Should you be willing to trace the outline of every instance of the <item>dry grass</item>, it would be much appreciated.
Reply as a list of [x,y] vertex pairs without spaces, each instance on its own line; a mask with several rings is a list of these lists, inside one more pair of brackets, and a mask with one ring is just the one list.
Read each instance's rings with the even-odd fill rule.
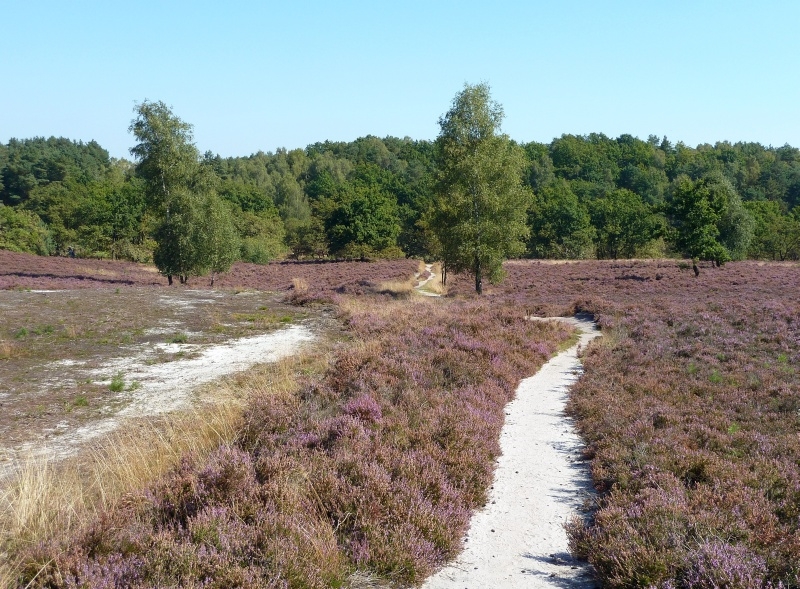
[[381,294],[388,294],[396,298],[404,298],[410,296],[414,289],[414,281],[412,277],[407,280],[394,280],[382,282],[378,285],[377,292]]
[[81,335],[82,330],[77,326],[73,324],[64,324],[64,336],[69,339],[73,339]]
[[388,581],[366,571],[356,571],[350,575],[347,579],[345,586],[348,589],[388,589],[395,586]]
[[327,360],[326,355],[307,352],[250,370],[205,387],[198,392],[201,401],[192,410],[168,415],[158,420],[132,422],[103,439],[84,454],[58,462],[39,458],[21,460],[17,473],[0,495],[0,587],[13,586],[20,567],[30,564],[20,561],[19,554],[45,540],[66,538],[82,524],[97,514],[123,502],[144,501],[144,489],[177,464],[183,456],[191,454],[201,459],[219,447],[233,442],[241,425],[242,411],[247,399],[254,395],[291,396],[297,389],[298,373],[321,369]]
[[302,278],[292,278],[291,282],[293,290],[298,294],[307,294],[309,289],[309,285],[307,281]]
[[447,288],[441,281],[442,268],[441,263],[437,262],[432,265],[431,271],[433,278],[423,286],[421,290],[423,290],[443,296],[447,294]]
[[118,277],[119,273],[113,270],[87,265],[77,265],[74,270],[79,273],[83,273],[103,277]]
[[16,345],[12,342],[5,340],[0,340],[0,360],[9,359],[18,355],[19,351]]
[[86,454],[58,462],[44,458],[29,458],[21,461],[17,473],[0,496],[0,545],[4,562],[0,563],[0,586],[9,586],[20,564],[15,557],[18,553],[46,539],[64,537],[94,514],[110,508],[122,500],[142,500],[140,492],[144,485],[162,475],[177,463],[184,454],[191,453],[201,456],[234,439],[241,413],[241,402],[235,401],[207,403],[189,412],[167,416],[155,422],[142,421],[130,424],[103,439]]

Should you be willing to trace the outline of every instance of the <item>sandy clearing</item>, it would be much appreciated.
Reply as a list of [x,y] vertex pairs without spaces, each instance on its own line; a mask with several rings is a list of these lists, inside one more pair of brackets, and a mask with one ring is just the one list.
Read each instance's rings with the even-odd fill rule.
[[581,373],[578,350],[601,333],[590,320],[565,319],[582,331],[578,344],[551,359],[533,376],[522,381],[517,390],[517,396],[506,408],[506,420],[500,439],[502,454],[498,460],[494,483],[486,507],[473,516],[468,533],[464,540],[465,549],[455,561],[427,580],[423,589],[540,588],[564,588],[587,589],[595,586],[589,566],[573,560],[569,554],[564,522],[581,508],[584,498],[592,489],[587,466],[578,460],[582,443],[564,412],[568,389]]
[[[119,373],[127,384],[137,383],[134,390],[128,389],[118,394],[116,399],[123,407],[118,409],[106,408],[110,416],[94,421],[88,425],[69,430],[57,425],[49,431],[48,439],[25,443],[15,447],[0,447],[0,451],[8,460],[0,469],[0,476],[11,473],[19,459],[40,458],[60,459],[73,454],[87,441],[115,430],[124,420],[155,415],[186,408],[191,404],[197,387],[233,373],[245,370],[256,364],[273,362],[297,352],[301,346],[315,337],[311,330],[303,325],[294,325],[275,332],[237,339],[221,344],[205,346],[170,344],[194,353],[193,357],[155,364],[149,363],[158,344],[130,356],[111,359],[98,368],[87,370],[86,374],[108,377]],[[71,360],[60,360],[62,364]]]

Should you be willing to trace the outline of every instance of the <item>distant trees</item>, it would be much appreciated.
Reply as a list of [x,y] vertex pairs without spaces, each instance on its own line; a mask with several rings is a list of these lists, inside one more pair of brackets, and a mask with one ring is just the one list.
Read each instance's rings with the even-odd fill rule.
[[527,165],[524,151],[499,131],[503,115],[502,107],[491,99],[489,85],[483,84],[468,85],[454,98],[451,108],[439,121],[440,133],[436,142],[437,172],[430,226],[438,241],[438,251],[446,272],[470,271],[474,277],[476,293],[482,294],[484,276],[493,282],[502,278],[502,262],[505,258],[522,254],[525,247],[524,240],[529,234],[526,218],[532,194],[523,184],[522,177]]
[[[147,101],[138,105],[130,129],[135,134],[134,163],[112,159],[98,143],[55,138],[12,139],[0,146],[0,201],[5,207],[0,233],[1,246],[55,254],[151,261],[158,246],[157,259],[178,269],[172,276],[212,273],[211,266],[194,260],[187,248],[209,231],[201,228],[209,195],[217,195],[232,226],[223,231],[238,247],[236,259],[259,263],[286,256],[297,258],[417,256],[442,258],[448,271],[460,268],[475,275],[475,251],[480,251],[480,279],[487,279],[505,256],[558,257],[613,257],[694,255],[717,262],[739,258],[798,259],[800,206],[800,150],[791,146],[767,147],[754,143],[721,143],[691,146],[650,135],[645,141],[627,134],[612,138],[599,133],[560,136],[547,143],[530,142],[518,146],[498,131],[503,112],[486,93],[487,114],[480,115],[478,84],[458,94],[462,107],[443,116],[440,137],[434,142],[406,138],[365,136],[349,142],[324,141],[302,148],[223,158],[210,152],[200,155],[193,143],[191,126],[175,116],[164,103]],[[502,224],[510,230],[497,237],[465,213],[474,194],[480,219],[499,218],[518,208],[510,196],[493,201],[492,174],[527,190],[528,214]],[[494,132],[475,142],[455,130],[469,128],[469,118],[488,120]],[[230,258],[231,246],[219,260]],[[482,146],[471,153],[468,145]]]
[[585,207],[579,200],[566,180],[559,179],[544,187],[535,195],[529,217],[529,224],[531,229],[528,252],[532,257],[543,258],[562,258],[572,259],[588,257],[591,253],[595,231],[591,223],[591,219]]
[[212,287],[218,274],[229,270],[231,266],[240,256],[240,239],[232,219],[231,211],[224,201],[213,192],[208,192],[203,195],[199,204],[200,218],[194,230],[196,234],[194,240],[197,248],[196,257],[196,263],[202,274],[210,273]]
[[754,201],[743,204],[754,219],[753,238],[747,253],[748,257],[769,259],[783,261],[800,257],[800,221],[797,210],[793,213],[789,213],[785,204],[778,201]]
[[23,209],[17,210],[11,207],[0,204],[0,249],[6,249],[12,251],[45,255],[51,254],[54,248],[52,237],[48,228],[35,213]]
[[[742,259],[746,253],[752,236],[753,226],[753,219],[744,207],[730,182],[720,175],[710,174],[694,180],[684,175],[677,177],[671,188],[667,211],[674,230],[674,240],[677,250],[694,260],[710,260],[719,265],[732,259]],[[695,274],[699,272],[695,263]]]
[[600,197],[589,202],[588,206],[591,223],[596,232],[595,241],[596,254],[598,258],[631,258],[647,244],[663,233],[663,224],[659,218],[638,194],[626,189],[615,189]]

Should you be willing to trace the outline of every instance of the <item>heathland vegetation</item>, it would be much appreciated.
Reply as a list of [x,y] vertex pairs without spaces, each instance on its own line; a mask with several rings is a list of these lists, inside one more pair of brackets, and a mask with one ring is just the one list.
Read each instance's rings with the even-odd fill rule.
[[[476,297],[471,274],[451,275],[446,299],[424,300],[381,285],[411,272],[410,262],[235,264],[223,284],[256,285],[283,293],[296,304],[334,312],[343,325],[343,341],[283,369],[279,379],[255,372],[236,381],[249,400],[242,419],[234,419],[221,447],[189,455],[168,475],[129,490],[90,517],[69,515],[70,526],[49,525],[57,533],[3,546],[17,558],[19,586],[165,586],[368,587],[384,580],[413,583],[454,555],[471,511],[485,500],[505,405],[520,377],[531,373],[571,334],[525,319],[531,315],[567,315],[580,311],[593,313],[605,334],[584,355],[585,373],[573,390],[570,409],[585,440],[597,497],[591,518],[574,520],[569,527],[573,551],[593,563],[604,587],[755,588],[800,587],[800,446],[797,435],[800,344],[800,315],[795,296],[800,270],[794,263],[735,262],[719,267],[701,264],[704,279],[698,281],[687,264],[670,261],[506,262],[507,280]],[[62,278],[42,273],[42,286],[68,285],[68,268]],[[103,261],[65,260],[88,275],[87,264],[112,264]],[[130,272],[123,280],[153,280]],[[48,259],[26,256],[27,264]]]
[[[161,468],[77,506],[66,499],[25,519],[16,507],[39,492],[18,485],[3,496],[1,578],[19,587],[364,587],[413,585],[457,553],[471,512],[486,502],[505,409],[520,379],[532,373],[573,335],[566,326],[529,320],[534,315],[592,314],[605,333],[584,352],[585,372],[572,392],[569,409],[584,439],[596,494],[586,519],[577,517],[567,525],[572,551],[592,563],[603,587],[800,589],[800,372],[800,310],[797,299],[800,247],[800,149],[740,143],[690,146],[652,137],[563,136],[547,144],[518,144],[498,131],[503,112],[480,84],[465,87],[442,118],[437,142],[371,137],[230,159],[196,152],[189,127],[161,103],[142,102],[133,123],[135,163],[111,160],[101,146],[60,139],[13,140],[0,149],[0,249],[0,279],[0,288],[116,287],[165,284],[137,261],[153,261],[166,277],[221,272],[216,287],[268,289],[338,325],[336,336],[299,359],[237,376],[235,387],[245,400],[202,444],[185,443]],[[448,296],[432,299],[414,296],[410,278],[418,266],[410,257],[440,259]],[[56,259],[31,253],[120,260]],[[8,326],[0,341],[9,341],[22,326]],[[501,261],[515,255],[549,259]]]

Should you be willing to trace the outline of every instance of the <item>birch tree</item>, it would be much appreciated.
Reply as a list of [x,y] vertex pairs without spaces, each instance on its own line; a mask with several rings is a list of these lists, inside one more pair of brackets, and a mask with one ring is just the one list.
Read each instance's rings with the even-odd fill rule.
[[489,85],[482,83],[477,85],[467,85],[455,97],[449,111],[439,119],[440,132],[436,142],[437,177],[430,226],[438,243],[438,253],[443,263],[444,272],[460,272],[469,270],[474,276],[476,293],[482,294],[484,277],[496,284],[503,276],[502,263],[504,259],[522,254],[529,231],[526,221],[532,194],[522,183],[527,164],[524,150],[499,131],[504,114],[501,105],[491,99]]

